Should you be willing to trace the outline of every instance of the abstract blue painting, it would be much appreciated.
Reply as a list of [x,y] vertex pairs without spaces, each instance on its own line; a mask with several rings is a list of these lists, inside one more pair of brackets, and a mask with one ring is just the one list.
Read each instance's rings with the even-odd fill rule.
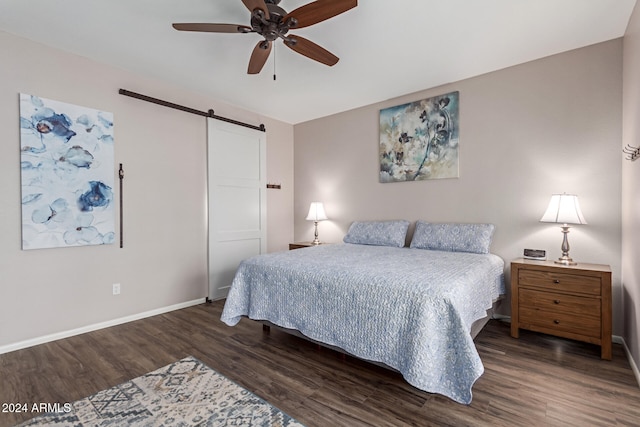
[[20,94],[22,229],[22,250],[62,247],[110,244],[115,241],[114,170],[114,126],[112,113],[74,105],[26,94]]
[[379,148],[380,162],[380,183],[448,178],[457,178],[459,174],[458,162],[459,142],[459,91],[380,110],[380,144]]

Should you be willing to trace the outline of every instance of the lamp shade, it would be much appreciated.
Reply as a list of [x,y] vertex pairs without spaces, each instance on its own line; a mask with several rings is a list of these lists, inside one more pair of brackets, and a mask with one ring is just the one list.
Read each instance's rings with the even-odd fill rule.
[[566,194],[554,194],[552,196],[547,209],[540,221],[541,222],[545,222],[567,224],[587,224],[587,223],[580,209],[578,198],[576,195]]
[[322,202],[311,202],[309,210],[306,220],[315,221],[320,221],[328,219],[325,212]]

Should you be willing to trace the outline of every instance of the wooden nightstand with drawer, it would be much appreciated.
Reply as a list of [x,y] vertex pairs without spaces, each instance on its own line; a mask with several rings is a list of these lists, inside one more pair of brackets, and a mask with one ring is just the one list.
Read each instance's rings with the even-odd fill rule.
[[602,359],[610,360],[612,356],[611,268],[607,265],[581,263],[574,266],[565,266],[549,261],[536,261],[519,259],[511,262],[511,337],[518,338],[520,328],[600,345]]
[[294,243],[289,243],[289,250],[291,250],[309,247],[316,246],[311,242],[296,242]]

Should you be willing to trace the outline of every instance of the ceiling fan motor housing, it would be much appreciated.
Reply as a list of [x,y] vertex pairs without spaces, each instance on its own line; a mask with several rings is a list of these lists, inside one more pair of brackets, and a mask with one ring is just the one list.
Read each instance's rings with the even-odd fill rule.
[[253,30],[264,37],[268,41],[273,41],[280,37],[286,40],[286,35],[290,29],[295,27],[298,21],[294,18],[290,18],[283,22],[283,17],[287,15],[286,11],[277,5],[280,0],[272,0],[271,2],[267,1],[266,4],[269,14],[269,19],[266,19],[262,10],[260,9],[256,9],[252,12],[251,21],[251,26]]

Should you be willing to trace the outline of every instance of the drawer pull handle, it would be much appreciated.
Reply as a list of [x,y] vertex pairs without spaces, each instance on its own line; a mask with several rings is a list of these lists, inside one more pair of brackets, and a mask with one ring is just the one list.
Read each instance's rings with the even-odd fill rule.
[[554,322],[553,320],[554,324],[558,325],[559,323],[560,325],[560,321],[558,320],[554,320]]
[[560,300],[557,300],[557,299],[553,301],[555,305],[556,304],[560,304]]
[[553,282],[555,284],[560,284],[560,280],[558,279],[554,279]]

